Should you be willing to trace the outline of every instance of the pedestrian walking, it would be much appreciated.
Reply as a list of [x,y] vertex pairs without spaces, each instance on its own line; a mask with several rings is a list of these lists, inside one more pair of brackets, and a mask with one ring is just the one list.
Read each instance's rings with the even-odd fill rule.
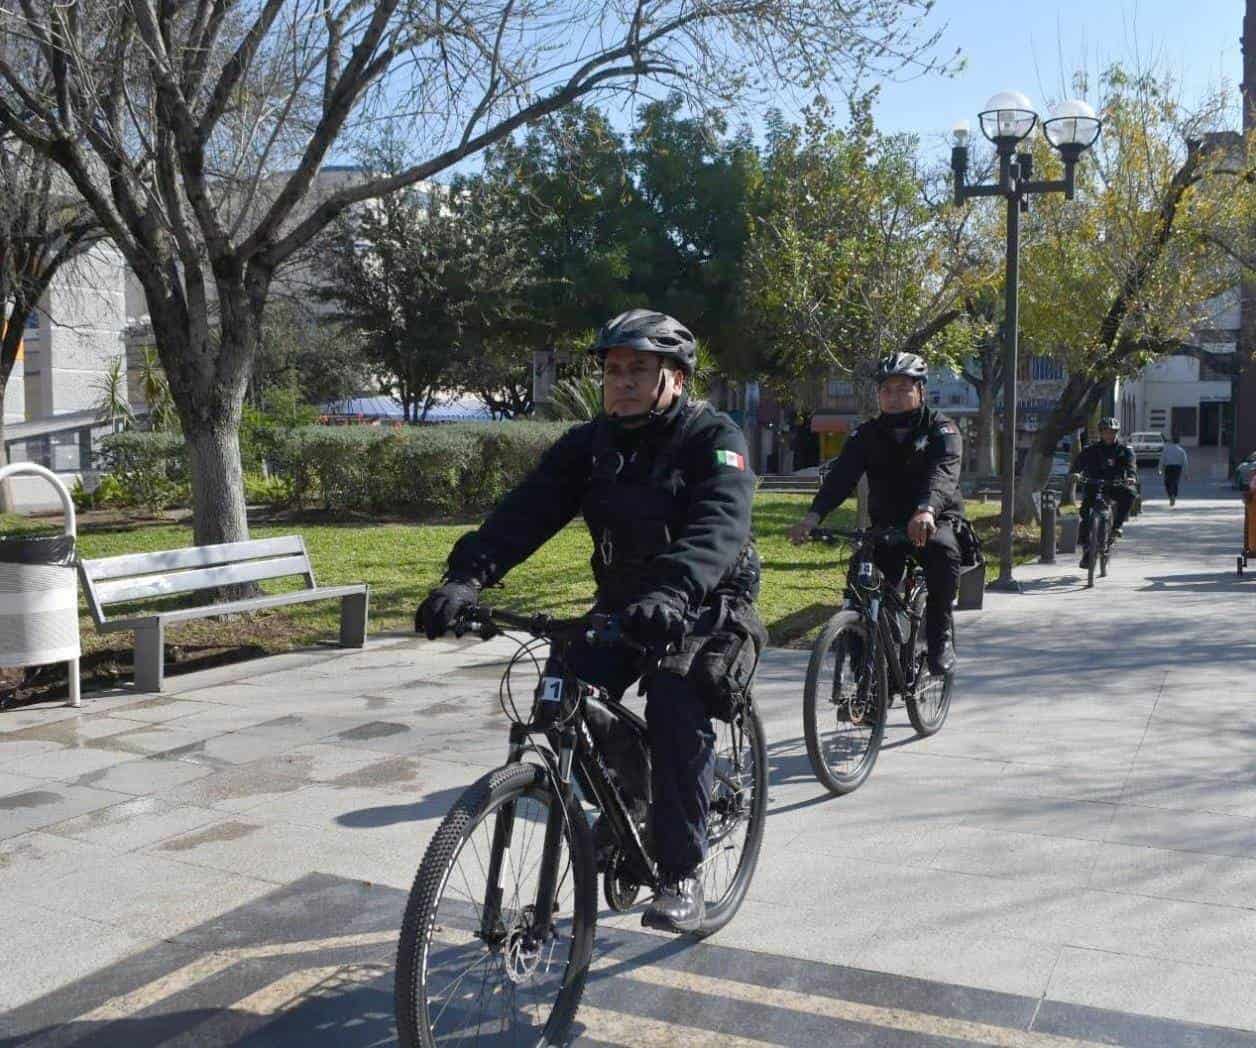
[[1181,447],[1179,435],[1174,434],[1171,441],[1162,448],[1158,471],[1163,478],[1170,505],[1174,506],[1178,495],[1180,479],[1188,464],[1188,457],[1185,449]]

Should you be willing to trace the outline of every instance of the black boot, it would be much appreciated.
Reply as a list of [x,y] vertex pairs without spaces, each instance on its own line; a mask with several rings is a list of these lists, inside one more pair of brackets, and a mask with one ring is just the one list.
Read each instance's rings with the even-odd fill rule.
[[684,877],[665,879],[658,894],[642,916],[642,925],[649,928],[680,933],[693,932],[700,929],[705,915],[704,895],[701,882],[693,875]]
[[1080,569],[1085,570],[1089,568],[1090,564],[1090,554],[1088,549],[1084,549],[1079,564]]
[[928,666],[930,673],[935,676],[943,676],[951,672],[954,668],[956,661],[953,643],[953,625],[950,613],[939,616],[940,622],[927,621]]

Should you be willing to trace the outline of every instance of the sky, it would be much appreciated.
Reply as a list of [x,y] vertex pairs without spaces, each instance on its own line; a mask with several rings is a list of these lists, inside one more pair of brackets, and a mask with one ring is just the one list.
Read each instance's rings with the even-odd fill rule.
[[[1074,71],[1083,67],[1093,74],[1115,61],[1168,69],[1180,83],[1183,101],[1190,102],[1226,88],[1233,100],[1235,126],[1239,119],[1238,86],[1241,80],[1240,40],[1245,0],[1013,0],[937,0],[930,27],[943,31],[935,53],[940,57],[962,53],[964,67],[954,75],[905,76],[882,82],[875,118],[881,131],[918,133],[926,152],[949,153],[951,128],[965,119],[977,135],[977,115],[992,94],[1010,88],[1025,92],[1040,114],[1047,115],[1047,101],[1073,95],[1068,88]],[[796,120],[800,99],[788,90],[773,98],[759,98],[740,112],[730,114],[731,128],[747,126],[761,136],[767,109],[775,106]],[[635,125],[640,98],[625,107],[605,96],[599,100],[615,128],[625,133]],[[467,174],[479,169],[484,158],[477,154],[452,170]]]
[[1042,99],[1058,97],[1070,71],[1082,65],[1095,71],[1117,58],[1127,63],[1134,54],[1162,62],[1180,79],[1185,99],[1202,96],[1227,81],[1233,90],[1237,112],[1237,92],[1242,73],[1240,47],[1244,0],[1039,0],[1021,4],[1011,0],[938,0],[933,20],[936,27],[946,26],[938,53],[948,54],[960,47],[967,62],[962,72],[951,78],[930,77],[883,85],[876,121],[886,131],[917,131],[926,141],[935,135],[941,141],[959,119],[968,119],[976,131],[976,114],[993,93],[1010,87],[1025,92],[1041,113],[1046,110]]

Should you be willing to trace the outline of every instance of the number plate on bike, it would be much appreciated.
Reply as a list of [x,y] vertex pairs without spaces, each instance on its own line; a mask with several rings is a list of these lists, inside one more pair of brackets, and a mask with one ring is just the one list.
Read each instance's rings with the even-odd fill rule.
[[538,694],[541,701],[546,702],[560,702],[563,694],[563,679],[558,677],[542,677],[538,689]]

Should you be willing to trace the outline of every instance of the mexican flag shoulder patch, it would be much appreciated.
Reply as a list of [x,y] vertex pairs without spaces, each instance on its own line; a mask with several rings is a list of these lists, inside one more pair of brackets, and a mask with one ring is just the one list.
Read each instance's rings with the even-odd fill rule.
[[722,465],[727,466],[744,471],[746,468],[746,462],[744,456],[734,451],[721,449],[715,451],[715,460],[717,465]]

